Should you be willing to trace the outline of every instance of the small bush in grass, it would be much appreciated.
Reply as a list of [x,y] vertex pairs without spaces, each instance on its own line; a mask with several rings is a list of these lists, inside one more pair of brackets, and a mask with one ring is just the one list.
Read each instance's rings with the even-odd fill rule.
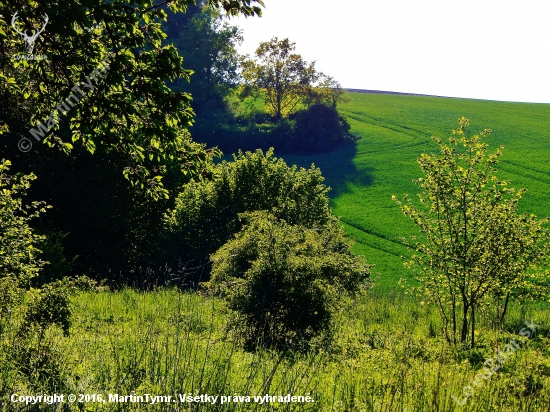
[[238,335],[249,348],[259,344],[280,348],[289,347],[300,350],[308,349],[313,342],[330,340],[333,312],[338,309],[344,297],[352,295],[359,291],[369,277],[369,266],[350,252],[342,230],[335,219],[324,225],[314,229],[289,224],[266,212],[257,212],[244,215],[247,222],[239,233],[212,255],[213,268],[211,280],[205,284],[211,290],[221,294],[225,299],[230,309],[236,312],[234,325]]

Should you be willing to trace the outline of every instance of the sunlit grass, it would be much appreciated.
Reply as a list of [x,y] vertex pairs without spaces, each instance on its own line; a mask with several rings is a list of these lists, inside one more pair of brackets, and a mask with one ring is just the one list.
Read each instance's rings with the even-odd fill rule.
[[[454,351],[441,338],[439,317],[434,307],[398,293],[368,292],[357,301],[349,303],[345,311],[337,316],[335,340],[332,349],[303,354],[272,351],[260,348],[254,352],[246,352],[234,343],[224,326],[228,318],[221,301],[215,298],[168,290],[144,293],[126,290],[119,292],[86,293],[74,299],[73,333],[69,338],[58,337],[58,349],[64,354],[66,391],[85,393],[152,394],[175,395],[179,393],[222,395],[311,395],[316,402],[305,404],[272,404],[268,407],[249,403],[219,405],[177,406],[182,410],[218,411],[225,410],[388,411],[489,411],[500,404],[500,411],[543,411],[550,402],[550,341],[549,337],[550,311],[548,305],[512,306],[504,332],[496,332],[487,326],[479,329],[478,344],[476,350]],[[464,386],[470,383],[483,361],[495,355],[497,349],[516,336],[525,318],[541,325],[538,335],[522,348],[484,385],[475,388],[474,394],[462,408],[450,396],[461,399]],[[137,404],[126,410],[151,410],[146,406]],[[89,403],[86,410],[100,410],[96,405]],[[165,405],[153,410],[174,410]],[[120,410],[111,404],[110,410]]]
[[339,110],[348,120],[354,132],[362,137],[354,151],[346,148],[324,155],[304,156],[285,156],[286,162],[309,166],[312,162],[320,167],[328,182],[334,189],[330,195],[334,213],[340,216],[348,234],[356,240],[354,251],[365,255],[369,262],[377,265],[376,270],[380,275],[378,287],[388,289],[394,288],[401,277],[412,277],[403,267],[403,257],[411,252],[404,246],[402,238],[418,233],[413,224],[403,216],[399,208],[391,199],[392,194],[400,197],[417,193],[413,180],[422,176],[416,160],[421,153],[436,151],[438,146],[429,137],[434,136],[445,138],[458,126],[457,119],[463,115],[471,121],[470,131],[475,133],[487,128],[494,132],[487,138],[492,150],[504,144],[504,153],[498,165],[500,178],[511,180],[511,187],[529,189],[520,203],[520,211],[534,213],[540,218],[550,215],[550,105],[412,96],[351,93],[351,102],[340,105]]

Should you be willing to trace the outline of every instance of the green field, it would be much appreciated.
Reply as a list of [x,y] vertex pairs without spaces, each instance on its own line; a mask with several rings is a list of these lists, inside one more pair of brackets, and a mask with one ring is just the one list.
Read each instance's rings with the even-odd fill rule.
[[529,189],[520,203],[520,210],[535,214],[540,218],[550,215],[550,105],[500,102],[401,95],[351,93],[352,101],[341,105],[339,110],[348,119],[353,132],[361,136],[356,149],[347,148],[323,155],[307,156],[284,156],[288,163],[295,163],[305,167],[312,163],[321,168],[328,184],[332,187],[331,196],[334,213],[341,217],[348,234],[356,240],[355,251],[366,256],[368,262],[376,265],[375,271],[379,273],[378,287],[390,288],[396,285],[400,277],[410,277],[403,266],[401,257],[410,254],[401,238],[417,233],[415,227],[401,212],[398,206],[391,199],[392,194],[400,198],[405,194],[413,195],[418,192],[413,180],[422,176],[416,160],[421,153],[435,151],[439,148],[429,137],[434,136],[445,138],[458,126],[457,120],[463,115],[470,120],[470,132],[479,132],[486,128],[493,130],[488,139],[491,153],[499,145],[506,146],[498,166],[500,178],[511,180],[511,187]]

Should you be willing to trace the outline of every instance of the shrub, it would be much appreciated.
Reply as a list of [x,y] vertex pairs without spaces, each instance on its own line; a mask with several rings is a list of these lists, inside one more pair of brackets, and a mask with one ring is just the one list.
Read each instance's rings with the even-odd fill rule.
[[294,115],[295,122],[293,145],[293,151],[308,153],[328,152],[348,142],[354,142],[358,138],[350,133],[350,126],[344,118],[338,114],[337,109],[321,104],[315,104],[307,109],[299,112]]
[[[253,153],[238,153],[232,162],[223,162],[214,168],[214,179],[207,181],[193,181],[186,185],[176,199],[174,209],[165,216],[168,230],[166,241],[166,250],[184,262],[194,260],[199,263],[207,261],[210,255],[219,248],[241,229],[242,225],[238,218],[239,213],[263,210],[269,211],[275,216],[292,225],[300,225],[310,228],[326,224],[331,218],[327,195],[328,189],[323,183],[324,179],[319,169],[313,166],[308,170],[294,166],[290,167],[281,159],[274,157],[272,149],[264,154],[260,149]],[[194,277],[195,282],[200,279]]]
[[295,154],[305,154],[326,153],[348,144],[354,144],[360,137],[350,133],[350,126],[346,119],[340,115],[336,109],[323,104],[319,103],[292,114],[287,118],[276,120],[270,115],[262,113],[247,117],[238,117],[234,123],[229,122],[222,125],[218,123],[209,122],[203,123],[202,130],[196,134],[200,136],[202,142],[220,147],[223,151],[252,150],[260,149],[265,150],[273,146],[278,153]]
[[29,205],[24,205],[22,198],[30,186],[30,182],[36,178],[33,174],[9,176],[8,173],[11,163],[4,159],[0,164],[0,333],[21,296],[20,289],[29,286],[31,279],[37,275],[44,262],[38,259],[39,250],[37,245],[45,238],[34,233],[28,222],[45,210],[44,202],[33,202]]
[[212,279],[207,284],[208,288],[224,297],[230,309],[236,312],[235,322],[237,334],[249,348],[258,343],[279,348],[288,346],[300,350],[307,349],[314,339],[327,341],[330,337],[332,316],[344,297],[358,292],[369,276],[369,266],[350,252],[342,230],[335,218],[323,225],[313,228],[290,224],[266,212],[257,212],[243,216],[248,221],[238,235],[223,246],[212,256]]

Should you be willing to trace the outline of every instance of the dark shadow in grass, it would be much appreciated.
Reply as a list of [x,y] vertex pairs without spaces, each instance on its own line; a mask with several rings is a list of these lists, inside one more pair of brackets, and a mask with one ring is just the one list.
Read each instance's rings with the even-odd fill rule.
[[253,152],[257,149],[261,149],[265,152],[273,146],[275,156],[284,159],[289,166],[294,164],[300,167],[309,168],[313,162],[321,170],[326,185],[331,187],[330,198],[333,199],[350,190],[350,185],[369,186],[373,183],[372,168],[364,167],[358,169],[354,162],[358,150],[357,146],[358,136],[350,132],[350,125],[335,108],[317,104],[293,114],[287,118],[277,121],[267,114],[261,113],[244,118],[235,118],[231,121],[218,122],[214,119],[202,118],[191,132],[196,141],[212,146],[217,146],[223,151],[225,160],[232,160],[231,154],[240,150]]
[[288,165],[296,165],[299,167],[309,168],[312,164],[321,169],[326,185],[332,187],[328,197],[333,199],[349,191],[349,185],[366,186],[372,185],[374,180],[372,174],[374,168],[364,168],[358,169],[353,161],[357,153],[357,143],[350,143],[345,146],[327,153],[308,155],[289,155],[279,154],[275,150],[275,156],[283,158]]

